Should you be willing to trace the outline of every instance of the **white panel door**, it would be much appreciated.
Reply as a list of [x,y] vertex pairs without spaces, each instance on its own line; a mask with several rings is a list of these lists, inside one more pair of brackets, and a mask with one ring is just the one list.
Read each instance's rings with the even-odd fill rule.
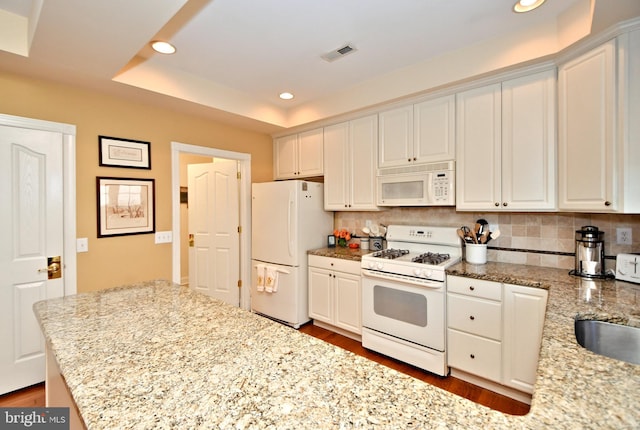
[[189,284],[191,288],[235,306],[239,306],[239,293],[238,282],[240,278],[239,267],[239,187],[237,175],[237,160],[223,160],[210,164],[188,165],[189,188],[188,201],[189,234],[193,236],[193,244],[189,251]]
[[5,202],[0,208],[0,224],[2,228],[2,239],[0,243],[0,336],[0,394],[28,386],[43,381],[45,374],[45,356],[44,341],[32,308],[34,303],[41,300],[64,296],[64,277],[48,280],[48,257],[61,256],[61,264],[57,266],[58,272],[63,271],[64,260],[63,249],[63,133],[0,126],[0,194]]

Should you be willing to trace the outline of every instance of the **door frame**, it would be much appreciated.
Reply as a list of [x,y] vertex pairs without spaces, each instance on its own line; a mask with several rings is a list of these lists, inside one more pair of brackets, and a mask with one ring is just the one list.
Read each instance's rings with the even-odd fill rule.
[[76,125],[54,122],[10,115],[0,114],[0,125],[28,129],[56,132],[63,134],[63,240],[63,260],[64,296],[72,295],[77,293],[77,266],[76,243],[76,138]]
[[172,210],[172,229],[173,233],[172,250],[172,282],[179,284],[181,280],[181,258],[180,247],[183,234],[180,230],[180,154],[192,154],[215,158],[221,158],[238,161],[240,174],[241,174],[239,196],[241,234],[240,235],[240,275],[242,283],[240,290],[240,307],[246,310],[250,309],[251,255],[251,154],[230,151],[176,142],[171,142]]

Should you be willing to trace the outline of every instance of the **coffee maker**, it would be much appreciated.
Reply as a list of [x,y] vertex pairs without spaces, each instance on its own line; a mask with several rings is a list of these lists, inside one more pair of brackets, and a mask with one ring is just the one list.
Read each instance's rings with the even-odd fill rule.
[[580,230],[576,230],[575,238],[576,242],[575,247],[575,269],[569,273],[579,276],[593,278],[605,277],[604,256],[604,233],[594,226],[583,226]]

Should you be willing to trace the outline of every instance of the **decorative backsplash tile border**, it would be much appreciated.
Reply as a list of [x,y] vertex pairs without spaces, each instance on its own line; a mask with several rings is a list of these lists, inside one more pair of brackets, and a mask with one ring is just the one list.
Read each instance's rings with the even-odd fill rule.
[[[605,251],[606,258],[605,270],[615,269],[615,256],[620,253],[640,253],[640,215],[565,213],[488,213],[458,212],[452,207],[430,207],[428,208],[394,208],[378,212],[336,212],[334,218],[335,227],[346,228],[353,233],[361,235],[367,219],[374,223],[385,224],[425,225],[459,227],[463,225],[472,226],[478,218],[484,218],[492,225],[497,225],[501,234],[497,240],[489,242],[488,260],[537,266],[561,268],[569,270],[574,268],[575,256],[575,231],[586,225],[593,225],[604,231]],[[616,231],[617,227],[632,228],[632,245],[616,245]]]

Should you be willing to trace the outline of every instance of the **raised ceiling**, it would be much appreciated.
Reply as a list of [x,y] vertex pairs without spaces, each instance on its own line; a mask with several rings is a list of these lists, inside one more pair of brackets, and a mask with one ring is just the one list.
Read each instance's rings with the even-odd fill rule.
[[[616,8],[610,7],[611,0],[549,0],[533,13],[519,14],[512,13],[513,0],[195,0],[121,0],[99,1],[75,0],[0,0],[0,69],[85,86],[204,115],[269,133],[359,110],[391,100],[399,99],[495,69],[506,67],[557,52],[601,27],[640,15],[639,0],[615,0]],[[168,40],[178,48],[177,54],[169,56],[153,53],[147,43],[156,39]],[[350,43],[357,51],[331,63],[320,56]],[[294,92],[295,98],[287,102],[277,99],[281,91]]]

